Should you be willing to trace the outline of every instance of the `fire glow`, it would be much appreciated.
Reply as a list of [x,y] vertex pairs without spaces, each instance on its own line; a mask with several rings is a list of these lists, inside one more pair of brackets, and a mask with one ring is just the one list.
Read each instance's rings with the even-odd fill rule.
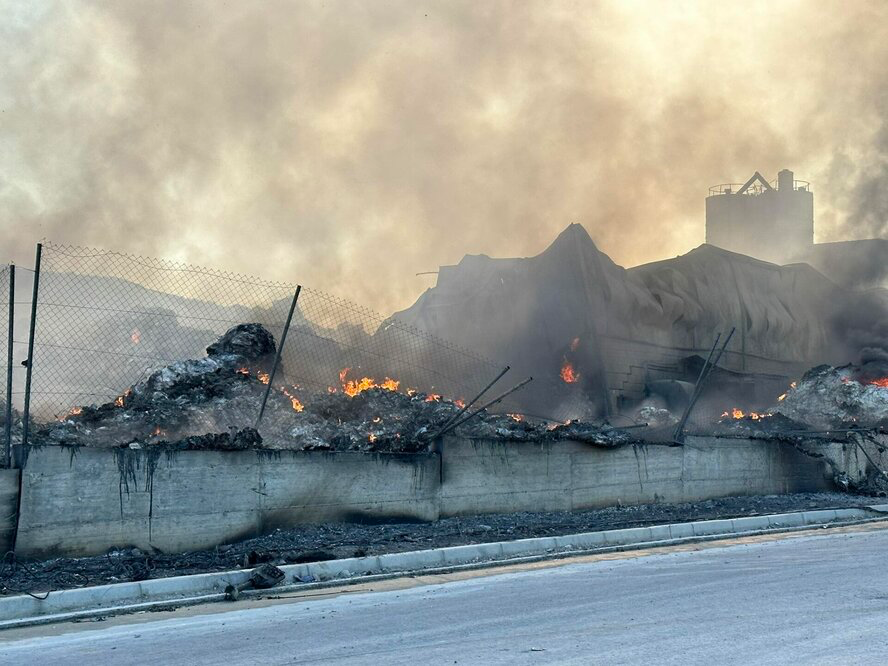
[[281,387],[281,391],[284,395],[290,399],[293,410],[297,412],[301,412],[304,410],[304,406],[297,397],[288,391],[285,387]]
[[733,408],[729,411],[724,411],[720,418],[730,418],[736,420],[747,418],[756,421],[772,416],[768,413],[762,413],[751,411],[747,413],[738,408]]
[[888,377],[872,379],[866,381],[862,381],[846,377],[842,377],[842,381],[844,384],[853,383],[869,386],[874,386],[878,388],[888,388]]
[[580,378],[580,373],[576,371],[571,362],[564,358],[564,361],[560,371],[560,378],[566,383],[570,384],[578,382]]
[[351,368],[343,368],[339,373],[339,377],[343,392],[351,398],[362,392],[374,388],[379,388],[390,391],[398,391],[401,382],[386,376],[382,382],[378,382],[374,379],[366,376],[360,379],[352,380],[347,379],[347,375]]
[[118,396],[115,400],[115,406],[120,407],[124,407],[126,398],[132,394],[132,389],[127,389],[122,395]]

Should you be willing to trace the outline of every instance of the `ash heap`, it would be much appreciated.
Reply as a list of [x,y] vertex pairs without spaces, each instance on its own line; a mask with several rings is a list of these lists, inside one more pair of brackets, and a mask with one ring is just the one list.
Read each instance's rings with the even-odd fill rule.
[[[236,450],[253,449],[284,450],[333,450],[415,452],[428,450],[436,433],[462,409],[462,403],[418,391],[400,391],[396,380],[348,379],[348,368],[340,372],[341,387],[331,387],[324,391],[310,391],[300,386],[274,383],[258,430],[254,427],[269,383],[276,350],[274,338],[261,324],[239,324],[207,348],[206,358],[180,361],[154,371],[107,404],[76,407],[55,423],[37,425],[31,442],[36,445],[148,448]],[[618,446],[633,441],[627,432],[609,426],[570,422],[553,427],[529,422],[518,415],[495,415],[483,412],[455,431],[463,436],[522,441],[570,439],[601,446]]]
[[778,434],[785,432],[803,433],[808,430],[817,431],[866,430],[883,433],[888,431],[888,362],[877,360],[858,365],[851,364],[837,368],[827,365],[818,366],[806,372],[798,382],[793,382],[784,394],[780,395],[773,406],[762,412],[752,412],[734,408],[724,413],[720,423],[752,429],[763,433]]

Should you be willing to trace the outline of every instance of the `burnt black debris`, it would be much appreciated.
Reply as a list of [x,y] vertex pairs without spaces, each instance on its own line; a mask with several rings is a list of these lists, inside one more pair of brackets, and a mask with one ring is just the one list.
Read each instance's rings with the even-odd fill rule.
[[274,337],[259,323],[244,323],[230,329],[214,343],[207,347],[206,352],[209,357],[217,357],[231,355],[238,356],[247,361],[258,361],[269,358],[275,354],[276,348]]
[[[242,324],[234,327],[208,348],[206,358],[180,361],[155,370],[109,403],[74,408],[58,421],[37,426],[31,443],[38,445],[150,448],[161,447],[182,450],[237,450],[254,449],[289,450],[339,450],[413,453],[429,450],[432,438],[461,408],[443,397],[412,390],[408,393],[377,386],[357,392],[334,388],[314,392],[297,385],[286,385],[277,376],[258,432],[253,429],[269,381],[268,366],[276,348],[273,336],[259,324]],[[454,431],[461,436],[517,441],[546,441],[571,439],[606,448],[632,442],[628,432],[610,426],[573,421],[553,427],[541,422],[530,422],[517,415],[493,415],[485,412]]]
[[372,556],[387,553],[508,540],[563,535],[597,530],[631,528],[657,524],[759,515],[826,508],[861,507],[873,504],[872,497],[831,492],[823,493],[732,497],[685,504],[655,504],[612,507],[587,511],[492,514],[449,518],[429,523],[397,523],[375,524],[334,523],[300,526],[198,552],[171,554],[144,551],[133,547],[119,548],[99,556],[31,561],[17,560],[11,552],[0,560],[0,596],[51,591],[86,586],[255,567],[266,562],[278,566],[342,558]]
[[[224,433],[209,433],[202,435],[192,435],[174,442],[167,442],[163,440],[156,441],[156,446],[173,450],[210,450],[233,451],[247,450],[259,448],[263,440],[255,428],[249,427]],[[130,447],[139,446],[130,443]]]

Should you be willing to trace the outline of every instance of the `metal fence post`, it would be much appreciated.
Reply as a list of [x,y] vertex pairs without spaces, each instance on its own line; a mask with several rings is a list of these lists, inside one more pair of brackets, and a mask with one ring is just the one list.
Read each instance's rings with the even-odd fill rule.
[[6,448],[6,458],[8,467],[13,468],[12,435],[12,387],[13,375],[12,371],[13,357],[14,319],[15,287],[15,264],[9,264],[9,290],[8,333],[7,366],[6,389],[6,419],[5,426]]
[[286,339],[301,290],[301,285],[297,285],[291,304],[283,331],[282,332],[274,362],[270,375],[269,380],[262,402],[259,414],[256,421],[255,427],[257,431],[265,410],[267,401],[270,394],[274,381],[276,372],[279,364]]
[[38,298],[42,251],[42,243],[38,243],[36,248],[35,269],[32,297],[27,359],[26,364],[26,374],[24,398],[22,439],[17,462],[20,466],[23,461],[24,453],[27,449],[29,430],[30,397],[33,366],[33,355]]

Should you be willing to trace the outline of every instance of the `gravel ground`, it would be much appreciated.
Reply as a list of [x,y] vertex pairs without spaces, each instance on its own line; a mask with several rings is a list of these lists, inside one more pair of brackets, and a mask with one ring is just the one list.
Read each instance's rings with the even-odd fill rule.
[[858,507],[874,503],[874,498],[838,493],[811,493],[805,494],[738,497],[675,505],[663,504],[612,507],[590,511],[498,514],[444,519],[433,523],[361,524],[340,523],[301,526],[205,551],[176,555],[143,552],[137,549],[125,549],[87,558],[66,558],[35,562],[16,561],[10,552],[0,565],[0,595],[30,593],[41,596],[51,590],[250,567],[262,562],[285,564],[498,541],[699,520],[781,513],[820,508]]

